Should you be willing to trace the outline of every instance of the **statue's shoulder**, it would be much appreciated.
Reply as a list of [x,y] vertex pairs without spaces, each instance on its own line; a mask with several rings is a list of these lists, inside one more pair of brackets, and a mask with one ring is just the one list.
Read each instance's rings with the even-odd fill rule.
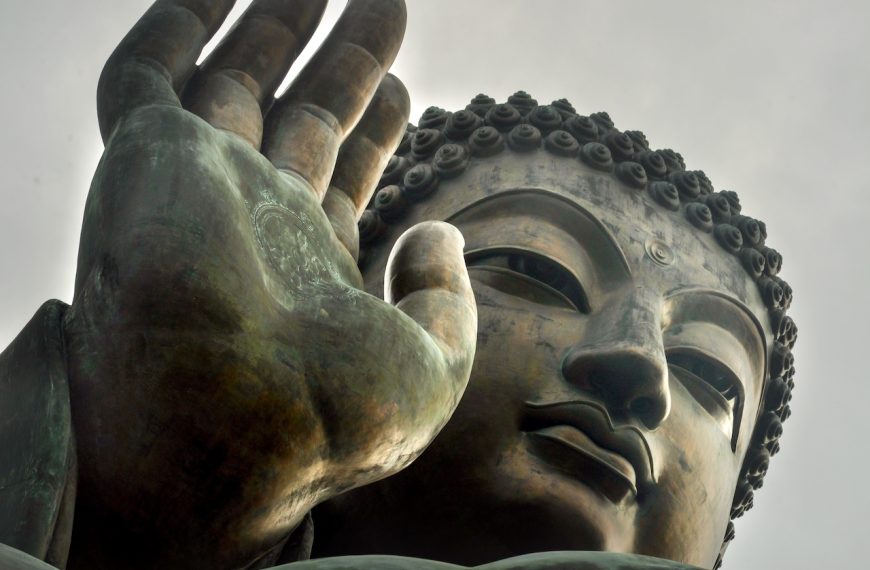
[[519,570],[523,569],[546,570],[699,570],[697,567],[658,558],[633,554],[606,552],[564,551],[538,553],[504,560],[477,567],[486,570]]
[[[629,554],[602,552],[564,551],[538,553],[512,558],[474,567],[479,570],[701,570],[696,567],[653,557]],[[466,567],[434,561],[392,556],[347,556],[306,561],[278,567],[274,570],[363,570],[367,569],[390,570],[457,570]]]
[[68,305],[54,299],[43,304],[17,337],[0,355],[0,448],[3,452],[0,456],[0,543],[56,565],[66,560],[75,496],[75,459],[62,321]]

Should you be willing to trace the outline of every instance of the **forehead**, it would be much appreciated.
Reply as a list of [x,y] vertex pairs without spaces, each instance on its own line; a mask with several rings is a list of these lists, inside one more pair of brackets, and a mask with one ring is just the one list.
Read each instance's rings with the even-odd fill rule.
[[763,324],[766,311],[756,285],[735,256],[725,251],[713,236],[693,227],[681,212],[672,212],[655,203],[646,191],[629,188],[611,174],[593,170],[580,162],[541,151],[526,154],[503,153],[495,157],[473,161],[460,177],[442,181],[439,189],[425,199],[409,206],[404,216],[392,226],[389,237],[373,245],[363,268],[372,293],[380,293],[376,288],[392,244],[403,230],[420,221],[431,219],[448,220],[459,226],[466,238],[466,250],[496,246],[532,245],[567,255],[599,255],[598,263],[587,263],[613,272],[621,264],[631,275],[631,280],[638,286],[650,287],[665,296],[685,288],[711,289],[727,295],[747,306]]

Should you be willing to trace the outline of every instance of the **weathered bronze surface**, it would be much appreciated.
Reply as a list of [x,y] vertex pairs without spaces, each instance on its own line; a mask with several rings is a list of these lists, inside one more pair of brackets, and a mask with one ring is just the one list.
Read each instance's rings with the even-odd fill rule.
[[431,108],[407,134],[408,97],[400,81],[387,73],[404,33],[405,7],[401,0],[352,0],[322,48],[279,100],[271,96],[321,18],[325,1],[257,0],[217,50],[198,68],[194,61],[233,5],[231,0],[158,0],[119,46],[105,67],[97,95],[105,149],[86,203],[73,303],[46,303],[0,359],[0,567],[134,568],[262,568],[297,561],[313,556],[374,555],[296,562],[292,568],[581,568],[614,569],[712,567],[734,533],[729,519],[749,507],[777,444],[792,384],[795,327],[784,313],[792,298],[762,224],[741,214],[736,194],[716,191],[701,172],[687,172],[678,153],[652,150],[641,132],[617,130],[606,114],[579,116],[565,99],[543,106],[521,91],[500,105],[483,95],[455,114]]
[[[610,176],[541,149],[520,155],[508,152],[470,164],[462,176],[447,181],[394,225],[396,233],[422,219],[447,219],[466,236],[466,257],[480,314],[477,352],[469,386],[454,416],[426,453],[399,475],[340,497],[314,514],[319,535],[314,552],[328,554],[374,551],[430,557],[469,564],[535,551],[565,549],[637,552],[709,566],[724,537],[741,464],[750,445],[766,372],[766,348],[771,332],[761,294],[736,257],[725,254],[713,238]],[[378,290],[390,238],[369,247],[365,270],[370,290]],[[722,392],[710,386],[723,374]]]

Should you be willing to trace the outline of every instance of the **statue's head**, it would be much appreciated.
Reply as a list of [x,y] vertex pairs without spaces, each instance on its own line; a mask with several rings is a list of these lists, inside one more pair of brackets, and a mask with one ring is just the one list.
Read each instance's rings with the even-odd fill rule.
[[731,520],[748,509],[777,447],[792,384],[795,325],[784,313],[791,301],[791,288],[778,278],[780,255],[765,245],[765,224],[743,215],[736,193],[715,191],[704,173],[686,170],[681,155],[669,150],[651,151],[642,133],[616,130],[606,113],[579,117],[565,100],[541,107],[524,93],[517,93],[504,106],[480,95],[466,109],[452,114],[433,107],[407,135],[360,224],[361,264],[368,291],[380,295],[389,250],[402,231],[423,220],[448,220],[462,231],[479,313],[478,350],[469,386],[454,416],[422,457],[401,474],[339,497],[316,513],[320,553],[384,552],[470,563],[544,550],[607,550],[640,553],[710,567],[733,535]]

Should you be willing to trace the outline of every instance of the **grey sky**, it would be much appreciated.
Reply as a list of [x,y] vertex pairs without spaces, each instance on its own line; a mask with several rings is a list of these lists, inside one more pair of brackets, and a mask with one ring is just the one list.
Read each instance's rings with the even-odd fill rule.
[[[870,393],[862,359],[870,309],[864,293],[870,283],[868,216],[870,189],[866,141],[870,128],[870,35],[867,31],[870,7],[866,0],[846,1],[615,2],[486,0],[410,0],[406,43],[393,70],[408,84],[415,118],[430,104],[457,110],[479,91],[503,100],[516,89],[525,89],[543,103],[566,96],[582,114],[607,109],[619,128],[643,130],[655,148],[674,148],[683,154],[690,168],[703,168],[718,188],[739,191],[746,212],[767,221],[771,244],[784,254],[783,277],[793,285],[797,299],[791,313],[800,328],[793,418],[786,425],[782,452],[776,457],[753,510],[737,522],[737,538],[726,559],[725,568],[751,570],[861,567],[870,500],[864,473],[870,469],[863,432]],[[7,4],[0,22],[0,66],[4,71],[0,152],[4,182],[0,189],[0,348],[5,347],[45,298],[70,300],[82,206],[101,149],[95,114],[95,86],[103,61],[150,0],[50,0]],[[334,21],[342,3],[333,1],[324,23]]]

